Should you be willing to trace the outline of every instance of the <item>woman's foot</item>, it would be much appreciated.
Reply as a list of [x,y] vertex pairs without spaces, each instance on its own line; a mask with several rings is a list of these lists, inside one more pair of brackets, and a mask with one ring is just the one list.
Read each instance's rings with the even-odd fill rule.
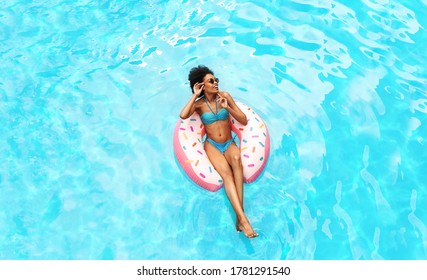
[[236,222],[236,230],[237,232],[241,232],[242,230],[240,228],[240,224],[238,220]]
[[243,232],[247,238],[254,238],[259,236],[253,229],[247,219],[241,222],[237,221],[236,223],[236,227],[238,231],[243,231]]

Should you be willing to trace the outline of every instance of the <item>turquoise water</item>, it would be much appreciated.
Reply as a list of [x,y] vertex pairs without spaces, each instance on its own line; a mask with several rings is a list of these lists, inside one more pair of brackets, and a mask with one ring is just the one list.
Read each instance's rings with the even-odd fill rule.
[[[294,1],[53,1],[1,1],[0,6],[0,159],[0,259],[427,259],[427,148],[427,60],[424,49],[427,42],[427,1],[389,1],[385,0],[341,1],[298,0]],[[207,64],[221,80],[220,88],[256,110],[268,125],[271,138],[271,155],[263,177],[245,188],[245,209],[260,237],[250,241],[234,231],[234,215],[223,190],[212,194],[192,184],[175,162],[172,146],[173,130],[181,109],[190,97],[187,75],[190,68],[199,64]]]

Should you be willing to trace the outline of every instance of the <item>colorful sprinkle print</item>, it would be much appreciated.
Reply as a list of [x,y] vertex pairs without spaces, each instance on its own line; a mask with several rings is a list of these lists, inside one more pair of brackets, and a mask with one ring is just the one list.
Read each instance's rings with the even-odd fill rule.
[[[178,133],[178,140],[179,146],[173,145],[176,150],[178,147],[181,151],[178,153],[185,157],[183,169],[192,180],[208,190],[215,191],[222,187],[223,181],[221,177],[213,167],[204,151],[204,143],[203,139],[206,133],[204,126],[196,112],[194,115],[187,120],[180,121],[177,126],[175,133]],[[269,149],[269,138],[267,128],[261,118],[250,108],[238,102],[235,103],[243,110],[252,112],[252,114],[247,114],[248,123],[255,124],[253,120],[256,120],[256,125],[248,125],[244,126],[232,117],[231,120],[232,129],[240,140],[241,159],[244,167],[244,181],[251,180],[251,182],[260,174],[268,157]]]

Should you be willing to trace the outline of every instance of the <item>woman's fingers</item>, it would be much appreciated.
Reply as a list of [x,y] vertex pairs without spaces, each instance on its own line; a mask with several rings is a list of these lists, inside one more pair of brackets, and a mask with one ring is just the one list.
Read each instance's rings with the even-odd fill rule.
[[225,97],[218,96],[217,98],[217,102],[223,107],[226,108],[228,105],[227,99],[223,98]]
[[203,89],[204,88],[204,84],[200,83],[195,83],[193,87],[193,90],[195,94],[199,95]]
[[193,89],[200,89],[203,85],[204,84],[198,82],[194,84]]

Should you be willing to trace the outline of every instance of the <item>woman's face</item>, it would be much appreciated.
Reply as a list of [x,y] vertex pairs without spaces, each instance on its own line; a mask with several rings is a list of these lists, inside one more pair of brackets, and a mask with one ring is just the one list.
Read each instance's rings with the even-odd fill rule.
[[219,91],[218,82],[220,81],[211,74],[207,74],[203,79],[204,89],[205,94],[208,93],[218,93]]

